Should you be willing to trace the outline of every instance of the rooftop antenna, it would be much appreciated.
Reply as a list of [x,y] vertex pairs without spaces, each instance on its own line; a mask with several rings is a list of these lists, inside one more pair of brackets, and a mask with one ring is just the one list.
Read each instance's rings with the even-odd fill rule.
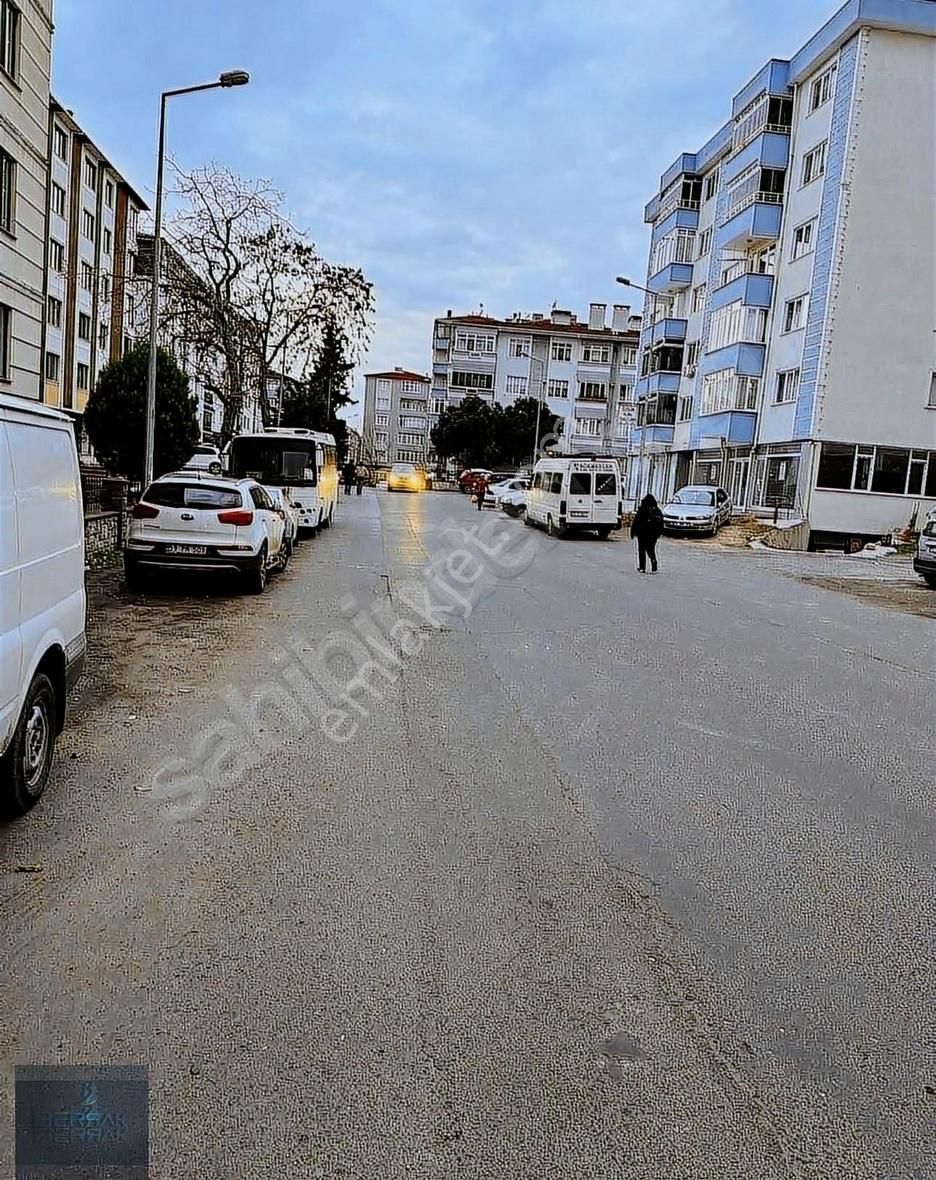
[[479,304],[479,316],[483,316],[484,314],[484,306],[483,302]]

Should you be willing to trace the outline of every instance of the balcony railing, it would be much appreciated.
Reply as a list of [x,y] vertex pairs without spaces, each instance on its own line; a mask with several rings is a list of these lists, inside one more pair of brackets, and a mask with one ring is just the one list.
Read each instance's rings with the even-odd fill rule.
[[765,192],[760,189],[761,176],[759,169],[750,179],[737,186],[730,194],[731,201],[724,220],[728,221],[754,203],[774,204],[782,204],[784,194],[775,192]]
[[698,211],[700,207],[700,201],[683,197],[678,192],[669,197],[661,204],[657,217],[658,220],[663,220],[676,210],[681,209],[692,211]]
[[674,426],[676,422],[678,396],[674,393],[664,393],[638,402],[637,411],[637,423],[638,427],[657,425]]
[[733,130],[731,151],[728,158],[735,155],[764,131],[788,135],[792,132],[790,123],[776,122],[777,117],[784,118],[786,114],[791,114],[792,107],[790,100],[764,94],[758,103],[742,118]]

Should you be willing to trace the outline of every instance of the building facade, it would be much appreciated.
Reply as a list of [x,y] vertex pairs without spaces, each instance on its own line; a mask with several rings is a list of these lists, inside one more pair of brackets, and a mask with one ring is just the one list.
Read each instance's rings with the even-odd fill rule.
[[394,371],[366,374],[361,439],[361,453],[364,462],[376,465],[391,465],[397,462],[410,462],[426,466],[435,462],[429,431],[439,415],[433,416],[430,395],[430,379],[424,375],[396,367]]
[[51,49],[53,29],[51,0],[0,0],[0,391],[38,400],[43,393],[43,343],[45,292],[45,261]]
[[148,208],[145,202],[76,122],[74,115],[53,98],[48,107],[48,148],[49,176],[47,222],[46,324],[43,369],[43,400],[73,415],[80,449],[88,448],[79,424],[90,392],[105,364],[121,356],[133,340],[137,309],[131,278],[135,272],[139,215]]
[[729,120],[698,152],[681,155],[667,170],[644,215],[652,229],[638,383],[638,425],[632,448],[635,493],[650,490],[662,498],[689,481],[724,484],[737,506],[807,518],[814,542],[883,535],[936,505],[936,186],[933,182],[936,135],[936,4],[907,0],[851,0],[790,60],[770,60],[734,98]]
[[562,449],[571,452],[598,452],[626,457],[635,420],[635,389],[640,317],[631,315],[629,305],[614,305],[609,325],[607,304],[592,303],[587,321],[580,321],[572,312],[554,309],[549,315],[517,315],[504,321],[482,315],[442,316],[434,323],[430,425],[443,410],[471,394],[505,406],[522,397],[543,398],[543,434],[558,420]]

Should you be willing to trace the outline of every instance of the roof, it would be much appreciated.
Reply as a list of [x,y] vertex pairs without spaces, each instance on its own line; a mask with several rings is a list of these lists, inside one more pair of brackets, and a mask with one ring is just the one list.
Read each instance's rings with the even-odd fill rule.
[[394,370],[385,372],[369,373],[364,376],[369,377],[402,380],[413,380],[426,383],[431,384],[430,378],[425,375],[406,370]]
[[578,335],[602,336],[615,339],[626,339],[631,338],[635,341],[639,339],[639,332],[635,329],[616,331],[608,327],[597,329],[590,328],[587,323],[579,321],[571,324],[557,323],[550,319],[534,320],[502,320],[480,315],[438,317],[442,321],[473,326],[548,334],[564,333]]

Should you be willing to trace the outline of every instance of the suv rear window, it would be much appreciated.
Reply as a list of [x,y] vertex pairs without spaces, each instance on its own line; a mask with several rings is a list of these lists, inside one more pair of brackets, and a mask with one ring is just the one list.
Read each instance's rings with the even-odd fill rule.
[[213,510],[242,507],[241,495],[239,491],[197,484],[171,483],[153,483],[147,490],[142,499],[151,504],[167,507]]

